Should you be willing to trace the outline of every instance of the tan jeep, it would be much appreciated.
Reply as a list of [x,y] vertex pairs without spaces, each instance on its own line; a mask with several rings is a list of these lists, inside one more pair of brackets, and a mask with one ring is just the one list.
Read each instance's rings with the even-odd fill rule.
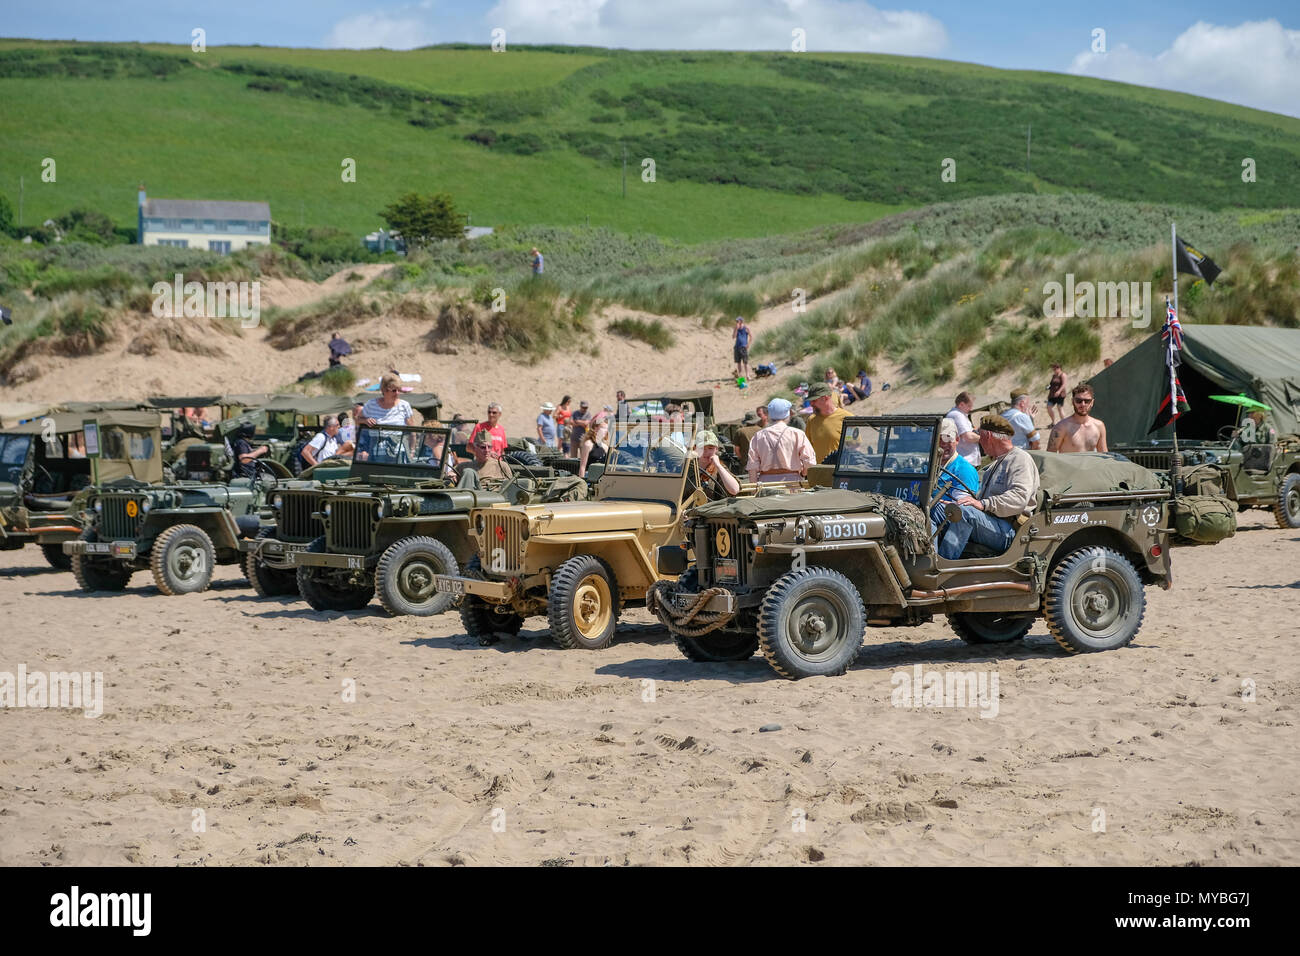
[[468,635],[491,644],[498,634],[517,634],[527,616],[547,615],[553,640],[561,647],[599,649],[611,643],[621,608],[644,605],[646,592],[660,577],[655,568],[655,550],[682,538],[682,515],[689,507],[707,501],[695,455],[687,452],[693,441],[693,425],[673,427],[639,419],[617,423],[608,461],[592,500],[519,506],[499,505],[471,510],[470,533],[476,537],[478,554],[462,576],[439,576],[434,583],[439,590],[465,597],[459,610]]

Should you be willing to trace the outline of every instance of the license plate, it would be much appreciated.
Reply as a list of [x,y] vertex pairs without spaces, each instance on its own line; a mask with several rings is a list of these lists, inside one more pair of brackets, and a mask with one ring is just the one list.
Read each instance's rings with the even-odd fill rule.
[[718,559],[715,564],[714,580],[723,581],[733,581],[737,580],[738,574],[738,568],[737,559]]
[[693,592],[677,592],[672,595],[671,601],[675,609],[684,611],[694,604],[699,595]]
[[306,543],[278,542],[279,546],[285,554],[293,553],[305,550],[308,546]]
[[111,546],[109,543],[92,542],[86,544],[85,549],[86,553],[95,554],[109,554]]
[[346,569],[364,569],[364,556],[348,556],[346,560]]
[[133,557],[135,553],[135,547],[133,543],[114,543],[112,546],[112,554],[116,556],[122,556]]
[[465,592],[465,585],[463,581],[455,578],[439,577],[435,579],[435,588],[438,592],[449,593],[456,595],[463,595]]
[[199,470],[189,473],[188,476],[191,480],[200,481],[208,481],[211,477],[211,472]]
[[263,547],[269,553],[281,554],[285,551],[284,545],[276,541],[267,541]]

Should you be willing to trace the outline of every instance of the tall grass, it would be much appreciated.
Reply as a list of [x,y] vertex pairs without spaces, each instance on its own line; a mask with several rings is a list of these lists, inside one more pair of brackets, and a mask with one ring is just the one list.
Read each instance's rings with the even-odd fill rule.
[[663,351],[673,346],[676,341],[672,332],[659,318],[647,321],[635,318],[623,318],[610,322],[606,327],[606,331],[631,339],[638,340],[650,345],[657,351]]

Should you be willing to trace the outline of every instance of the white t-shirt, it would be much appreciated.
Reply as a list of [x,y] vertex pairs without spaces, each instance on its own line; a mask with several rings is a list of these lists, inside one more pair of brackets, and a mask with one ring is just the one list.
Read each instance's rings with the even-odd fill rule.
[[324,431],[320,431],[307,444],[312,449],[317,462],[323,461],[335,455],[341,445],[338,436],[331,437]]
[[961,435],[974,431],[972,424],[968,417],[955,407],[947,413],[945,417],[954,421],[958,431],[959,439],[956,445],[956,453],[978,468],[981,458],[981,453],[979,443],[961,439]]
[[412,417],[413,413],[411,406],[406,400],[398,399],[392,408],[386,409],[381,406],[378,398],[372,398],[366,402],[362,412],[362,417],[374,419],[379,425],[405,425],[407,420]]
[[1032,418],[1027,413],[1015,408],[1011,408],[1003,413],[1003,417],[1011,424],[1015,432],[1012,440],[1015,447],[1028,450],[1030,441],[1029,435],[1034,434],[1037,430]]

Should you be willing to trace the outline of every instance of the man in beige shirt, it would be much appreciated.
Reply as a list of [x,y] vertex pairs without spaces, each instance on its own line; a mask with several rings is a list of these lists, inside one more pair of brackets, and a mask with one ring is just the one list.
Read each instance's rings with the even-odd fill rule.
[[767,410],[772,424],[761,430],[751,441],[745,469],[751,481],[796,481],[802,478],[810,466],[817,463],[811,443],[804,433],[790,426],[791,404],[788,400],[777,398],[768,403]]
[[1014,446],[1015,428],[1001,415],[985,415],[979,424],[980,449],[992,459],[981,479],[977,495],[957,494],[952,506],[960,509],[961,518],[949,522],[940,539],[938,549],[940,557],[951,560],[959,559],[969,540],[1003,554],[1015,537],[1018,517],[1033,513],[1040,482],[1037,467],[1028,453]]

